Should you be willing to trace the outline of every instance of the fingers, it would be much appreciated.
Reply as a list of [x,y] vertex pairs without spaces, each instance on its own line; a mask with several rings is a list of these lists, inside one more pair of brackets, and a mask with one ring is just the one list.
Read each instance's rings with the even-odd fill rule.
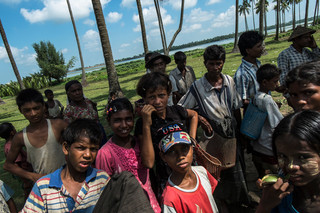
[[151,105],[144,105],[141,111],[141,113],[142,113],[150,115],[153,114],[151,113],[157,110]]

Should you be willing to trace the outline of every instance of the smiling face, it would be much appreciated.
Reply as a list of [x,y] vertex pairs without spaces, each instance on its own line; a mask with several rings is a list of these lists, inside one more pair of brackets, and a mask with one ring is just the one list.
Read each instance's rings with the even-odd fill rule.
[[146,96],[144,99],[145,103],[148,104],[153,105],[151,106],[155,107],[157,114],[159,114],[163,113],[166,109],[166,108],[168,101],[169,96],[167,91],[165,87],[160,86],[153,92],[152,93],[149,89],[148,91],[147,89]]
[[308,143],[297,138],[291,135],[284,134],[276,138],[275,143],[277,150],[279,166],[285,173],[290,175],[290,180],[294,185],[299,186],[304,186],[317,178],[320,178],[320,157],[318,153],[308,145]]
[[109,124],[114,134],[121,138],[124,138],[129,136],[131,131],[132,131],[134,124],[134,120],[132,112],[131,112],[128,110],[122,110],[118,112],[112,114],[109,120]]
[[306,110],[308,109],[313,110],[320,112],[320,86],[316,85],[312,83],[308,83],[300,82],[297,81],[290,84],[289,87],[290,100],[292,104],[295,111]]
[[43,117],[44,119],[45,106],[43,103],[31,102],[27,102],[20,107],[20,111],[24,116],[30,123],[36,123],[42,121]]
[[84,136],[81,136],[76,142],[72,143],[70,147],[69,147],[65,141],[63,144],[63,151],[66,157],[68,166],[72,167],[73,170],[80,173],[85,173],[87,170],[92,164],[96,158],[97,153],[99,148],[99,144],[97,144],[91,143],[89,138]]

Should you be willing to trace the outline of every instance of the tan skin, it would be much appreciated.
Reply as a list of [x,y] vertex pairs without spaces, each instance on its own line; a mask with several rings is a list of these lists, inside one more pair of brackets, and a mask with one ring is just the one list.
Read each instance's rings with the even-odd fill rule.
[[7,202],[7,204],[11,213],[14,213],[18,212],[14,201],[11,197]]
[[[177,65],[177,67],[181,73],[184,78],[186,74],[186,60],[182,60],[184,61],[175,61],[175,62]],[[182,95],[177,91],[178,92],[173,92],[173,103],[176,104],[177,104],[182,97]]]
[[[28,102],[21,106],[20,111],[25,117],[29,121],[29,125],[27,127],[27,136],[30,142],[30,144],[36,148],[40,148],[46,143],[48,136],[48,127],[46,119],[44,117],[44,113],[45,107],[43,103]],[[4,169],[17,176],[36,182],[38,179],[47,174],[39,174],[32,172],[27,171],[15,164],[15,160],[24,146],[23,131],[19,131],[13,138],[11,148],[9,152],[4,165]],[[57,141],[61,141],[61,135],[63,131],[67,127],[67,123],[60,119],[52,119],[51,122],[53,132]]]
[[[143,124],[142,135],[138,136],[141,143],[140,145],[141,155],[142,156],[141,160],[143,165],[148,168],[152,168],[154,164],[155,158],[154,149],[153,147],[150,127],[152,124],[152,120],[151,115],[154,111],[160,118],[165,119],[166,117],[166,108],[169,96],[168,92],[165,88],[160,86],[154,92],[148,91],[146,93],[146,97],[143,98],[146,105],[142,108],[141,113]],[[195,111],[187,109],[188,118],[190,119],[190,136],[194,138],[196,137],[196,134],[198,122],[198,115]]]
[[[49,108],[53,108],[55,106],[54,95],[53,93],[49,93],[46,95],[47,99],[47,103]],[[60,115],[59,118],[62,118],[63,117],[63,113],[64,107],[61,107]]]

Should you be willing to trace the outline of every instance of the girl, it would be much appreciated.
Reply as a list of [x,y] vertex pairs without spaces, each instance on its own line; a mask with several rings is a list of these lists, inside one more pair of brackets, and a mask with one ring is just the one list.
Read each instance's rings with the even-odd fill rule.
[[303,110],[307,109],[314,110],[320,112],[320,61],[315,62],[307,63],[297,67],[288,73],[286,80],[286,84],[290,95],[290,101],[295,111]]
[[106,112],[108,122],[114,134],[104,146],[99,151],[96,160],[96,167],[106,171],[111,176],[114,174],[119,173],[126,170],[134,174],[144,190],[145,190],[149,198],[151,206],[155,212],[161,212],[161,210],[154,194],[152,190],[149,178],[149,169],[143,166],[141,162],[142,154],[140,154],[139,139],[130,135],[134,125],[134,120],[133,107],[129,100],[125,98],[114,99],[107,107]]
[[142,108],[141,113],[142,118],[138,119],[136,124],[135,135],[138,136],[141,142],[140,146],[141,148],[142,164],[148,168],[152,168],[156,164],[155,178],[153,181],[153,188],[159,198],[161,197],[162,191],[171,172],[169,168],[164,163],[160,157],[159,142],[166,135],[175,131],[186,131],[187,124],[189,124],[189,135],[194,138],[196,137],[196,133],[198,121],[198,115],[195,111],[187,109],[177,105],[167,106],[169,95],[171,92],[171,83],[168,75],[157,72],[153,72],[143,76],[140,80],[137,86],[137,92],[143,99],[146,105]]
[[283,179],[279,178],[275,184],[264,188],[262,197],[256,213],[273,212],[283,213],[300,212],[320,212],[320,139],[320,113],[315,111],[306,110],[288,116],[283,119],[276,128],[273,134],[273,143],[274,149],[278,157],[279,166],[282,170],[285,176],[289,178],[289,182],[284,181]]

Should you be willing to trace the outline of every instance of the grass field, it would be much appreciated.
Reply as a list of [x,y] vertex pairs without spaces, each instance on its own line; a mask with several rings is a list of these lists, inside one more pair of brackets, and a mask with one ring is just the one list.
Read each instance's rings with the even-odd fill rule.
[[[104,116],[104,108],[107,102],[108,90],[108,82],[106,79],[106,71],[104,70],[94,72],[88,75],[87,78],[89,85],[84,88],[84,94],[90,99],[97,103],[101,123],[102,123],[106,130],[107,134],[110,133],[107,123]],[[139,98],[135,91],[135,88],[139,79],[145,72],[143,61],[139,61],[137,66],[132,70],[130,67],[132,63],[122,65],[121,71],[117,70],[120,84],[125,96],[133,102]],[[20,114],[15,102],[15,97],[2,97],[6,104],[0,105],[0,123],[7,122],[11,122],[16,128],[18,132],[28,125],[28,121]],[[266,54],[260,58],[262,64],[269,63],[276,64],[278,54],[290,45],[286,40],[288,37],[289,33],[285,33],[282,37],[280,41],[274,41],[272,36],[265,39],[266,50]],[[9,173],[3,170],[3,165],[5,161],[5,156],[2,150],[0,154],[0,179],[10,186],[15,192],[14,199],[19,209],[23,206],[23,196],[22,183],[15,178]],[[206,70],[203,64],[203,60],[202,56],[204,49],[198,49],[187,52],[187,64],[193,67],[196,74],[197,79],[203,76]],[[230,53],[232,49],[231,45],[227,45],[227,58],[223,69],[223,73],[233,76],[237,68],[241,62],[241,57],[240,53]],[[65,105],[66,101],[66,96],[64,88],[65,81],[64,83],[49,88],[54,91],[55,98]],[[291,110],[285,103],[281,108],[282,113],[286,114]],[[167,67],[168,73],[176,67],[173,60]],[[280,94],[274,93],[273,96],[278,101],[285,101]],[[319,43],[320,35],[318,31],[314,36],[318,45]],[[0,149],[3,150],[4,140],[0,139]],[[80,76],[71,78],[80,80]],[[43,94],[44,89],[39,91]]]

